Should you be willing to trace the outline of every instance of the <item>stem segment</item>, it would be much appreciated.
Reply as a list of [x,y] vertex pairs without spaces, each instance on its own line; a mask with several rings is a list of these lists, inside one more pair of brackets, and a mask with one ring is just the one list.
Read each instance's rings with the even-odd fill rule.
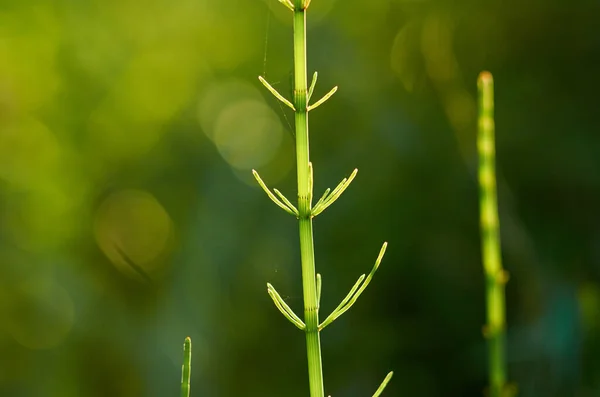
[[320,340],[318,325],[319,321],[318,314],[319,305],[317,295],[311,210],[312,202],[312,187],[310,181],[308,121],[307,102],[306,32],[306,10],[304,6],[304,0],[295,0],[295,9],[293,15],[294,43],[294,81],[293,102],[295,109],[296,146],[297,164],[299,228],[302,269],[303,289],[305,324],[310,392],[310,397],[324,397],[324,392]]
[[191,338],[186,336],[184,343],[184,357],[182,367],[181,393],[180,396],[183,397],[189,397],[190,393],[190,387],[191,365]]
[[506,377],[505,344],[505,287],[508,277],[502,266],[500,248],[499,223],[497,201],[495,167],[495,142],[493,78],[489,72],[482,72],[478,79],[479,103],[478,138],[477,142],[479,158],[480,222],[481,227],[482,257],[486,281],[487,309],[487,324],[484,329],[484,333],[488,340],[489,356],[489,367],[490,397],[502,397],[505,391]]

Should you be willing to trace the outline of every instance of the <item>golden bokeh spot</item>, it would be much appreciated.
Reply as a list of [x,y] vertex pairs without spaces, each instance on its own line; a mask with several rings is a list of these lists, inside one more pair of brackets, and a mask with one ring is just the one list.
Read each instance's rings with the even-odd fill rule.
[[221,112],[226,108],[237,101],[249,99],[261,101],[263,97],[258,89],[254,86],[243,80],[232,79],[222,82],[212,82],[203,92],[198,103],[197,112],[198,120],[203,131],[209,139],[214,140],[215,130],[215,126]]
[[60,86],[60,77],[55,67],[61,37],[59,20],[55,16],[54,5],[40,3],[33,7],[9,7],[9,11],[0,10],[0,96],[8,99],[7,107],[26,111],[33,110],[50,101]]
[[112,194],[103,201],[96,212],[94,230],[98,245],[119,271],[128,276],[138,280],[144,279],[152,276],[163,269],[165,264],[164,255],[173,236],[173,229],[171,219],[166,211],[154,196],[144,191],[136,190],[124,190]]
[[53,133],[42,123],[36,119],[29,117],[25,117],[0,126],[0,178],[15,186],[22,187],[29,187],[34,186],[48,179],[51,172],[56,169],[61,157],[61,149]]
[[49,278],[40,278],[28,281],[16,287],[7,306],[6,328],[10,335],[20,344],[31,349],[48,349],[58,346],[68,335],[73,325],[75,316],[74,304],[67,290]]
[[421,55],[418,52],[418,48],[415,43],[415,38],[418,34],[418,26],[413,22],[409,22],[399,30],[394,39],[390,53],[391,69],[396,72],[405,88],[408,92],[412,92],[420,73],[419,63],[416,58]]
[[129,116],[135,123],[163,123],[169,120],[186,104],[194,89],[197,76],[195,66],[195,61],[188,49],[184,48],[155,48],[138,53],[132,58],[125,72],[118,83],[114,85],[113,98],[116,103],[116,107]]
[[0,225],[8,232],[9,240],[24,251],[42,251],[51,247],[60,246],[72,233],[75,229],[77,224],[77,218],[73,215],[75,200],[59,186],[49,183],[37,186],[35,190],[12,192],[6,196],[5,211],[0,221]]
[[[271,187],[277,187],[276,184],[286,178],[295,167],[295,141],[290,132],[284,131],[282,135],[282,141],[279,149],[270,162],[257,170],[265,182]],[[255,178],[249,170],[245,169],[238,169],[233,168],[233,172],[240,181],[246,184],[262,191]],[[283,193],[293,202],[296,201],[295,189],[293,192],[287,192]]]
[[233,103],[221,112],[215,126],[214,134],[214,141],[220,154],[233,167],[239,169],[248,169],[257,168],[270,162],[278,151],[282,140],[282,126],[279,118],[263,101],[253,100],[244,100]]

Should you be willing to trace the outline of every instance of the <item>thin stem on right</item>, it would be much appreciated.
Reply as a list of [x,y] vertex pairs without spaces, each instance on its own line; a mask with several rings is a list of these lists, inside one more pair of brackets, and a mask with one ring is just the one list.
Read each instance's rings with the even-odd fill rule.
[[500,244],[495,167],[495,138],[493,78],[490,72],[485,71],[480,73],[478,80],[479,111],[477,144],[479,159],[478,175],[479,179],[480,217],[482,258],[485,275],[487,308],[487,323],[484,329],[484,334],[488,341],[489,397],[503,397],[506,387],[505,330],[506,326],[505,313],[505,286],[508,276],[502,266]]

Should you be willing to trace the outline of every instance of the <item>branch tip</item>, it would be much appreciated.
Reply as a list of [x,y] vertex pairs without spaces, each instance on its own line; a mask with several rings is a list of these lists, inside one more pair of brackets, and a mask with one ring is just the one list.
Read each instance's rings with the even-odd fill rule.
[[307,111],[310,111],[315,109],[319,106],[325,102],[338,90],[338,86],[335,86],[323,97],[317,101],[317,102],[312,105],[308,106]]
[[284,97],[274,88],[261,76],[257,76],[262,84],[278,99],[293,110],[296,111],[296,110],[292,103]]

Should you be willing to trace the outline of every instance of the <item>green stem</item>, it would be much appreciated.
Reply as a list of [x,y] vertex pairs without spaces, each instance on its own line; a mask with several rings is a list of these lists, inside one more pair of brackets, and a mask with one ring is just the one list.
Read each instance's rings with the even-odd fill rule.
[[486,280],[487,314],[487,323],[484,336],[488,337],[490,397],[502,397],[505,389],[506,377],[505,344],[505,284],[508,277],[502,266],[500,248],[499,225],[497,202],[495,167],[495,142],[493,78],[489,72],[482,72],[478,80],[479,102],[478,140],[480,201],[480,212],[482,251],[482,256]]
[[181,392],[180,397],[189,397],[190,391],[191,362],[191,338],[186,336],[184,343],[184,356],[182,368]]
[[308,120],[307,103],[306,31],[306,11],[303,4],[304,0],[295,0],[295,9],[293,15],[294,43],[294,83],[293,102],[295,109],[296,148],[297,162],[299,228],[302,271],[305,324],[310,392],[310,397],[324,397],[324,391],[320,342],[317,294],[311,210],[312,200],[312,187],[310,181]]

